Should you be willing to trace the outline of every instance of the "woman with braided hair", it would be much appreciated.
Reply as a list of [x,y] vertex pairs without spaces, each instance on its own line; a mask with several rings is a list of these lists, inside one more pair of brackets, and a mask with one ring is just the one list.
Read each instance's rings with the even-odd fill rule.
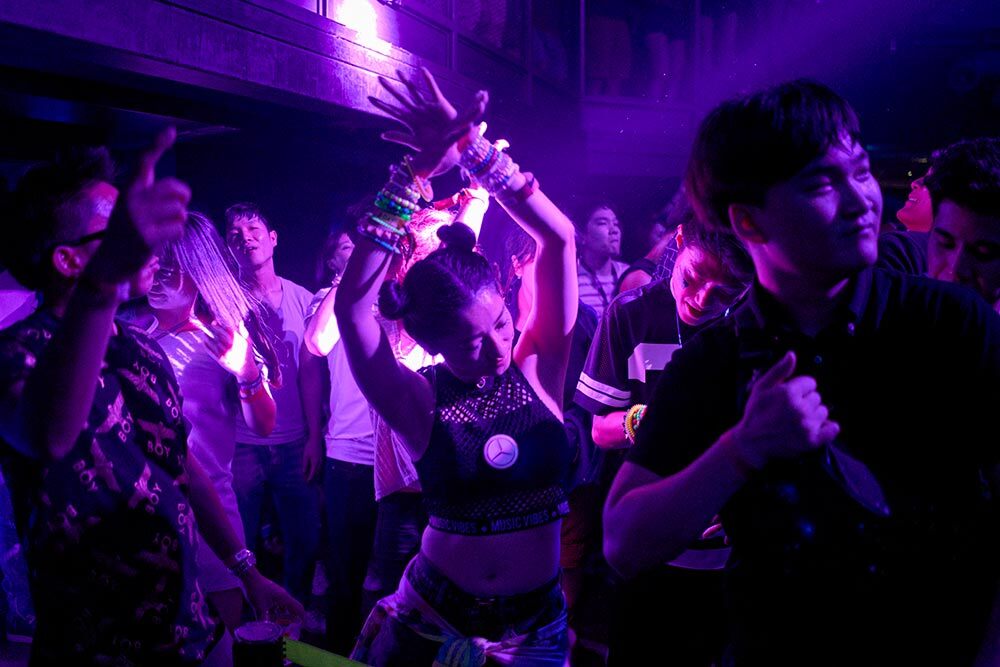
[[[168,356],[184,398],[183,413],[189,424],[188,443],[216,490],[230,525],[241,542],[246,542],[233,487],[232,463],[236,444],[235,417],[240,411],[254,431],[266,435],[274,428],[277,407],[268,387],[281,379],[271,334],[264,323],[263,306],[242,287],[227,259],[228,253],[211,221],[201,213],[189,212],[182,237],[163,247],[147,300],[156,319],[149,332]],[[198,548],[199,583],[231,632],[240,624],[243,600],[240,579],[202,542]]]
[[[397,167],[359,227],[359,243],[345,270],[334,309],[352,370],[368,402],[401,438],[416,466],[429,519],[419,554],[411,561],[396,593],[380,601],[362,632],[353,657],[370,664],[564,664],[567,652],[565,605],[559,583],[560,522],[568,509],[563,485],[572,455],[561,423],[563,386],[577,303],[573,225],[500,148],[486,141],[471,125],[486,108],[485,91],[460,115],[443,96],[430,73],[423,69],[421,82],[399,75],[403,86],[380,80],[395,105],[372,98],[373,104],[404,124],[408,131],[387,132],[382,137],[414,148],[416,154]],[[402,283],[380,284],[421,198],[431,201],[428,178],[458,165],[466,169],[537,243],[537,289],[534,306],[517,345],[513,345],[513,324],[494,271],[487,259],[474,251],[475,236],[464,224],[449,225],[438,232],[445,246],[412,265]],[[407,332],[429,353],[442,355],[443,363],[414,373],[398,362],[371,308],[377,301],[383,316],[402,320]]]

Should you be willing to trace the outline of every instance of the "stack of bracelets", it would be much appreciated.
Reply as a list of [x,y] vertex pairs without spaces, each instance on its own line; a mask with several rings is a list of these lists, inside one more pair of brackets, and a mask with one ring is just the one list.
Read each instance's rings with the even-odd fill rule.
[[258,366],[259,371],[256,379],[248,382],[237,382],[238,386],[239,398],[242,400],[250,400],[259,392],[263,389],[264,379],[264,374]]
[[432,201],[433,195],[429,181],[415,175],[408,157],[403,160],[402,166],[393,164],[390,168],[390,179],[375,197],[374,206],[359,224],[358,233],[389,252],[400,254],[399,244],[408,234],[407,224],[415,213],[420,210],[419,200]]
[[629,443],[633,445],[635,444],[636,433],[647,408],[646,404],[635,404],[626,411],[623,421],[623,428],[625,436]]
[[538,183],[530,173],[524,173],[525,184],[514,192],[511,188],[517,174],[521,173],[517,164],[496,144],[491,144],[476,131],[472,131],[458,142],[457,147],[461,154],[460,165],[494,197],[502,204],[507,205],[522,203],[538,189]]
[[[376,196],[373,207],[359,224],[358,233],[389,252],[401,254],[400,244],[409,234],[407,223],[420,208],[419,200],[433,201],[433,193],[429,181],[415,173],[407,156],[400,165],[391,165],[390,170],[390,179]],[[456,144],[461,155],[459,164],[494,197],[503,204],[521,203],[538,189],[537,181],[529,174],[525,174],[526,183],[514,193],[510,187],[519,171],[518,167],[508,155],[497,144],[491,144],[474,129]]]

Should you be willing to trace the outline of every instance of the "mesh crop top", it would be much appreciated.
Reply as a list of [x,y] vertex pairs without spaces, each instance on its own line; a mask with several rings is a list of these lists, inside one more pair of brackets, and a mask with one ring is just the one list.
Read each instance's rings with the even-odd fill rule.
[[541,401],[514,363],[503,375],[486,378],[477,385],[468,385],[455,378],[442,363],[419,371],[432,383],[435,394],[435,413],[430,442],[424,454],[415,464],[421,484],[430,525],[445,532],[469,535],[486,535],[517,531],[549,523],[569,514],[564,485],[572,458],[572,452],[562,424]]

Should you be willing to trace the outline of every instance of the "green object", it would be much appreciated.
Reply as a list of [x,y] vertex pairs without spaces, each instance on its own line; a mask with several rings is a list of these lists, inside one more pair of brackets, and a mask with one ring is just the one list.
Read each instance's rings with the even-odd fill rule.
[[365,667],[363,664],[318,648],[309,644],[299,641],[286,638],[284,640],[284,654],[286,659],[301,667]]

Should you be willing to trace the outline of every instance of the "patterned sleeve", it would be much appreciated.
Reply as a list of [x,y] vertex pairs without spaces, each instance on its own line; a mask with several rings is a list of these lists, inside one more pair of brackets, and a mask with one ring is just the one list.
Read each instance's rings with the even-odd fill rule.
[[[0,418],[4,423],[0,432],[7,432],[8,420],[12,419],[14,410],[22,394],[26,380],[36,366],[37,358],[44,344],[50,337],[50,333],[40,327],[32,326],[22,322],[0,334]],[[25,444],[17,442],[12,438],[3,437],[3,441],[20,453],[31,458],[36,458],[38,454]]]
[[631,403],[631,394],[628,387],[627,353],[622,351],[630,349],[632,338],[623,320],[621,309],[622,301],[617,298],[609,307],[602,318],[592,344],[576,389],[575,402],[594,414],[603,414],[627,408]]

